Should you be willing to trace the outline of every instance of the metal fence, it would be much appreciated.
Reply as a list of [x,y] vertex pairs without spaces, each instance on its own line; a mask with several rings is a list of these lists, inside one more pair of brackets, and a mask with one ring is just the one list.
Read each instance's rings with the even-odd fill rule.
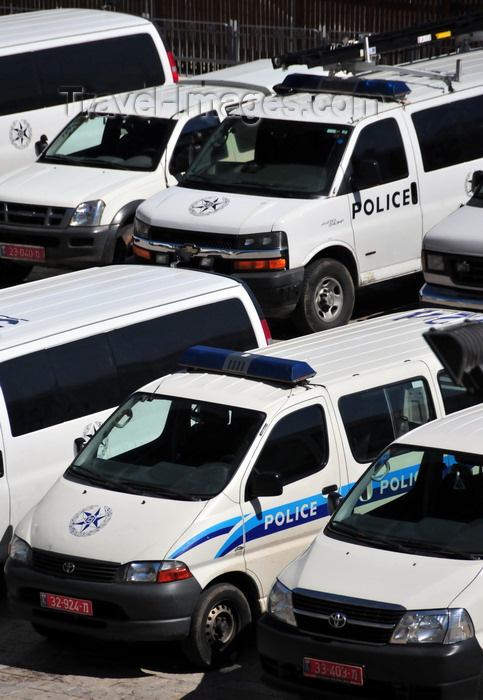
[[[481,0],[371,0],[326,0],[322,2],[315,0],[118,0],[117,4],[107,9],[146,16],[157,20],[163,28],[173,49],[181,72],[190,75],[225,66],[319,45],[324,41],[337,42],[345,37],[356,38],[362,33],[378,32],[396,29],[419,22],[482,10]],[[39,9],[49,9],[59,6],[59,0],[13,0],[0,6],[0,14]],[[99,0],[64,0],[61,6],[99,8]]]

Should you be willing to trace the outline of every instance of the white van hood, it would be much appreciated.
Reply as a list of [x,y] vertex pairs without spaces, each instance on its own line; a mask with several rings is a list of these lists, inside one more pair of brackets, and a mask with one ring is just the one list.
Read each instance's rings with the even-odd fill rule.
[[165,226],[192,231],[206,231],[207,225],[211,233],[246,234],[276,230],[284,225],[289,215],[297,216],[299,210],[307,211],[307,202],[319,203],[319,200],[289,199],[198,190],[176,186],[157,194],[144,202],[139,209],[140,219],[151,225],[158,225],[161,220]]
[[75,556],[114,561],[121,563],[143,559],[160,560],[166,557],[173,546],[206,506],[206,502],[171,500],[145,497],[97,488],[60,478],[41,501],[22,521],[15,531],[17,535],[28,542],[33,547],[48,551]]
[[426,250],[444,253],[454,253],[460,255],[476,255],[481,256],[483,252],[483,236],[482,232],[483,208],[479,207],[466,205],[456,210],[436,225],[426,234],[423,245]]
[[320,533],[307,551],[284,570],[279,578],[289,589],[298,588],[361,599],[400,605],[409,610],[446,608],[451,606],[452,601],[472,582],[482,569],[483,562],[478,560],[458,560],[401,553],[348,543],[330,538]]
[[[116,197],[121,197],[123,202],[130,201],[135,198],[142,199],[149,194],[136,196],[137,191],[142,192],[144,180],[152,183],[153,172],[114,170],[81,166],[56,165],[37,162],[15,172],[0,182],[0,200],[19,203],[48,205],[75,209],[81,202],[92,200],[101,199],[107,203],[111,192],[114,192]],[[158,189],[164,187],[164,180],[160,177]]]

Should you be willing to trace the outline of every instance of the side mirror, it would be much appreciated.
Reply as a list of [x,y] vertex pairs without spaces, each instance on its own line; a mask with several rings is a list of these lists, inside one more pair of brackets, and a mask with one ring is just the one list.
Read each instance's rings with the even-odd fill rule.
[[247,487],[247,498],[250,499],[260,497],[280,496],[283,492],[282,475],[277,472],[262,472],[264,473],[254,474],[250,477]]
[[74,440],[74,448],[75,456],[77,456],[80,452],[86,443],[86,441],[83,437],[79,437]]
[[39,141],[36,142],[34,148],[35,148],[35,152],[37,156],[40,156],[46,148],[48,144],[48,139],[46,135],[42,134],[40,137]]
[[322,489],[322,495],[327,497],[327,503],[328,511],[329,515],[332,515],[343,500],[341,495],[337,492],[337,485],[331,485]]

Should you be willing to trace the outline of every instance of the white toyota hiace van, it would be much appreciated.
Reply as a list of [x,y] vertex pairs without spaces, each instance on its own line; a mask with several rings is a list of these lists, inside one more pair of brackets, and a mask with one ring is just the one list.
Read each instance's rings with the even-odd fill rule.
[[[387,68],[362,63],[363,73],[347,78],[293,75],[280,79],[279,94],[235,111],[212,136],[179,185],[153,196],[139,207],[135,221],[134,253],[158,264],[210,269],[239,276],[251,287],[268,317],[292,316],[302,333],[322,330],[346,323],[351,318],[356,289],[421,270],[421,240],[426,231],[469,198],[465,186],[474,171],[483,167],[483,141],[480,134],[483,115],[483,50],[470,51]],[[414,43],[422,45],[432,37],[428,25]],[[329,49],[320,61],[336,62]]]
[[127,265],[72,273],[0,291],[0,559],[5,559],[12,529],[63,471],[82,443],[123,399],[140,385],[173,370],[182,352],[194,342],[243,350],[266,345],[270,337],[267,325],[247,289],[235,280],[223,276]]
[[268,612],[258,626],[258,643],[265,680],[291,690],[304,697],[313,692],[324,698],[437,698],[441,700],[480,700],[483,696],[483,411],[481,404],[433,422],[399,438],[380,455],[346,497],[330,521],[304,553],[280,573],[269,595]]
[[363,322],[313,336],[284,341],[248,354],[196,346],[185,353],[181,363],[188,368],[153,382],[133,394],[106,421],[39,504],[18,525],[5,570],[12,614],[30,620],[41,634],[69,638],[74,632],[107,639],[142,640],[181,640],[188,658],[205,668],[226,660],[250,622],[263,610],[270,587],[279,570],[308,545],[327,517],[327,499],[339,486],[344,494],[379,451],[396,436],[474,400],[463,388],[454,385],[421,336],[427,328],[448,326],[463,318],[459,313],[419,310]]
[[131,93],[151,86],[172,84],[178,78],[173,57],[159,28],[152,22],[144,18],[106,10],[63,8],[6,15],[0,16],[0,66],[2,77],[2,87],[0,94],[0,172],[5,173],[35,159],[35,143],[41,139],[45,141],[55,136],[63,126],[95,96],[119,93]]

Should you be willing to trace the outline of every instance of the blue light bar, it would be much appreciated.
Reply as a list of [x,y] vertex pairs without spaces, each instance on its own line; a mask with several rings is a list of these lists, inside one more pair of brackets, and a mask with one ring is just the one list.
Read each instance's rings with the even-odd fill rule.
[[303,382],[317,374],[306,362],[275,357],[266,356],[245,352],[240,352],[197,345],[186,350],[180,360],[180,365],[193,368],[212,371],[224,374],[239,375],[249,378],[263,379],[277,382],[288,383],[292,385]]
[[337,77],[294,73],[287,76],[282,83],[274,86],[275,93],[283,95],[300,92],[327,93],[366,96],[384,100],[396,100],[402,98],[411,92],[410,88],[404,81],[379,79],[375,78],[367,79],[356,77],[343,78]]

